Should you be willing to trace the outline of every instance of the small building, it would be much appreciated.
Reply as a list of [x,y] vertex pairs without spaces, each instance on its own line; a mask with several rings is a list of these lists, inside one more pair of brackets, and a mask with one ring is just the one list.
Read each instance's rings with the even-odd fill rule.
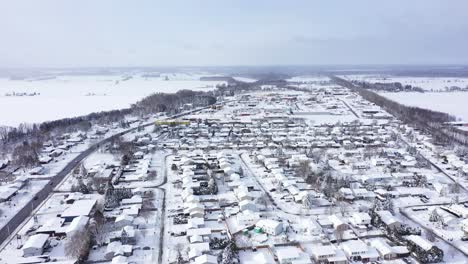
[[64,218],[66,223],[67,222],[71,222],[75,217],[82,216],[90,216],[92,212],[93,211],[97,201],[94,199],[88,199],[84,200],[78,200],[74,202],[71,206],[61,213],[60,217]]
[[401,226],[401,222],[396,219],[389,211],[377,211],[377,213],[380,219],[385,225],[386,226],[390,228],[400,228]]
[[218,264],[217,257],[212,255],[207,254],[203,254],[203,255],[196,257],[193,263],[196,264]]
[[250,226],[254,225],[259,221],[260,217],[259,213],[250,211],[245,211],[236,215],[237,222],[238,226],[242,227],[246,226]]
[[115,218],[114,226],[118,228],[123,228],[121,227],[132,225],[134,218],[135,217],[131,216],[125,214],[121,214]]
[[48,234],[35,234],[37,235],[30,236],[22,248],[23,252],[23,257],[27,257],[40,255],[42,254],[45,247],[46,247],[49,236]]
[[261,219],[263,220],[259,220],[256,224],[256,227],[260,228],[262,231],[270,235],[276,235],[274,236],[281,234],[283,231],[283,227],[282,223],[274,220],[268,219]]
[[243,200],[239,203],[239,207],[241,211],[256,211],[257,209],[256,205],[252,202],[248,200]]
[[347,230],[348,228],[348,224],[347,224],[339,217],[335,215],[330,215],[328,218],[332,224],[334,229],[337,230]]
[[299,248],[290,246],[291,247],[280,247],[276,248],[276,254],[280,263],[281,264],[287,264],[298,263],[305,264],[312,263],[308,254],[300,250]]
[[341,250],[336,248],[332,245],[325,245],[323,246],[315,246],[311,247],[311,250],[312,256],[316,263],[341,264],[345,264],[348,262],[344,252]]
[[371,216],[370,218],[369,214],[362,212],[356,212],[355,214],[354,212],[351,218],[351,222],[355,225],[370,225],[371,221]]

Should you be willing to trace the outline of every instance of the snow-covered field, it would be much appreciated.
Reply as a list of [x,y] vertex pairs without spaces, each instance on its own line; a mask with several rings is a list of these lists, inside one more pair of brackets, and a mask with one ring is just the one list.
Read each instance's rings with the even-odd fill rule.
[[443,91],[450,87],[455,86],[462,88],[468,87],[468,78],[437,77],[406,77],[383,75],[346,75],[342,76],[338,76],[349,80],[353,80],[364,81],[372,83],[390,83],[399,82],[404,85],[410,85],[414,87],[419,87],[427,91]]
[[468,93],[464,92],[438,93],[426,93],[408,92],[403,93],[380,93],[390,99],[391,99],[403,104],[407,105],[420,107],[437,111],[445,112],[455,116],[465,121],[468,121],[468,109],[467,105],[468,99]]
[[[161,74],[161,77],[143,77],[142,75],[130,77],[119,75],[96,76],[98,75],[60,76],[55,78],[38,80],[22,80],[0,79],[0,125],[16,126],[22,123],[35,123],[88,114],[94,112],[125,108],[146,96],[153,93],[160,92],[173,93],[183,89],[189,89],[201,91],[213,90],[217,84],[223,82],[205,81],[198,80],[202,75]],[[34,96],[10,96],[14,93],[39,94]]]
[[330,78],[326,76],[319,75],[315,76],[309,76],[303,75],[305,76],[295,76],[286,80],[286,81],[291,82],[295,82],[312,83],[325,83],[330,81]]

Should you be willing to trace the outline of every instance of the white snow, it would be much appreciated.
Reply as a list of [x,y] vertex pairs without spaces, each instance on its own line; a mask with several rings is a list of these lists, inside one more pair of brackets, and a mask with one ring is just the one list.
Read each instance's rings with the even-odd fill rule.
[[468,93],[464,92],[438,93],[427,93],[407,92],[405,93],[382,93],[382,95],[403,104],[407,105],[420,107],[437,111],[442,111],[460,118],[465,121],[468,121],[468,107],[466,107],[466,102],[468,102]]
[[[67,76],[60,76],[55,78],[42,80],[15,80],[0,78],[0,112],[4,113],[0,119],[0,125],[16,126],[22,123],[35,123],[88,114],[92,112],[97,112],[130,107],[134,103],[148,95],[157,92],[174,93],[180,90],[187,89],[202,91],[206,91],[215,89],[216,84],[223,83],[214,81],[200,81],[199,78],[203,75],[171,75],[167,74],[160,77],[150,78],[138,76],[125,80],[125,76],[112,75],[102,76],[93,75]],[[5,96],[12,93],[40,94],[35,96]],[[166,75],[170,80],[164,80]]]
[[439,77],[408,77],[398,76],[382,75],[376,74],[378,75],[350,75],[338,76],[350,80],[366,81],[372,83],[390,83],[399,82],[404,85],[410,85],[414,87],[419,87],[425,90],[430,91],[442,91],[453,86],[464,88],[468,87],[468,78]]

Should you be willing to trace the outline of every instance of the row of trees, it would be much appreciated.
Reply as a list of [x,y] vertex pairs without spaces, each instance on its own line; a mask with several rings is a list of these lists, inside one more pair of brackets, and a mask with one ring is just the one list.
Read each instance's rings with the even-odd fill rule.
[[343,79],[336,77],[331,78],[338,84],[348,88],[359,94],[363,98],[381,107],[385,110],[399,119],[406,123],[415,125],[416,127],[432,134],[434,141],[440,144],[451,145],[459,144],[468,146],[468,132],[460,130],[455,127],[447,125],[448,122],[456,121],[456,117],[445,113],[417,107],[406,106],[391,100],[372,91],[371,92],[372,86],[371,84],[364,87],[358,84],[356,85]]

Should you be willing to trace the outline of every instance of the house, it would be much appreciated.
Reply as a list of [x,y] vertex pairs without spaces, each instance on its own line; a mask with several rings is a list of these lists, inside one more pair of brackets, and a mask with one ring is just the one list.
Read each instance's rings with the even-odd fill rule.
[[141,196],[139,195],[134,195],[130,198],[124,199],[122,199],[121,204],[122,206],[127,205],[138,204],[142,204],[143,200]]
[[42,254],[45,247],[46,247],[49,236],[48,234],[35,234],[37,235],[30,236],[22,248],[23,252],[23,257],[27,257],[40,255]]
[[349,260],[354,261],[361,261],[363,257],[368,251],[368,247],[363,241],[359,240],[351,240],[342,243],[342,248]]
[[259,220],[260,218],[260,214],[256,212],[248,211],[248,210],[237,214],[236,217],[238,226],[241,227],[248,226],[252,226],[256,224]]
[[104,256],[105,259],[110,260],[112,259],[117,251],[119,251],[122,246],[122,243],[119,241],[114,241],[110,243],[107,246]]
[[192,218],[188,219],[187,228],[189,229],[193,229],[202,228],[204,226],[205,222],[204,218],[200,217],[196,218]]
[[217,257],[212,255],[204,254],[203,255],[196,257],[193,263],[196,264],[218,264]]
[[64,222],[64,218],[55,217],[51,217],[41,226],[36,230],[36,234],[47,234],[53,236],[60,236],[64,235],[64,231],[62,227]]
[[243,211],[249,210],[250,211],[256,211],[257,209],[256,205],[252,202],[247,200],[244,200],[240,202],[239,205],[240,210]]
[[125,226],[129,226],[132,225],[134,218],[135,217],[124,214],[119,214],[121,215],[117,216],[114,222],[114,226],[118,228],[121,228]]
[[299,248],[290,246],[291,247],[280,247],[276,248],[276,254],[280,264],[287,264],[298,263],[305,264],[312,263],[308,254],[300,250]]
[[356,212],[355,214],[354,212],[351,218],[351,222],[355,225],[370,225],[371,219],[371,218],[369,215],[369,214],[362,212]]
[[137,217],[141,209],[142,205],[140,204],[132,204],[134,205],[130,205],[130,207],[122,210],[122,214],[128,215],[130,216]]
[[342,187],[343,188],[340,188],[339,192],[340,196],[347,200],[353,200],[355,198],[351,189],[350,188],[346,188]]
[[190,260],[193,260],[198,257],[209,251],[210,251],[209,243],[207,242],[204,242],[200,243],[191,243],[190,246],[190,250],[188,254]]
[[73,234],[74,232],[78,232],[84,230],[88,223],[89,219],[89,217],[85,216],[78,216],[73,219],[66,229],[66,235],[69,236]]
[[60,217],[64,218],[66,223],[67,222],[71,222],[75,217],[82,216],[90,216],[96,204],[96,199],[88,199],[84,200],[78,200],[73,203],[73,204],[60,214]]
[[261,219],[256,223],[256,227],[260,228],[262,231],[270,235],[276,235],[274,236],[281,234],[283,231],[283,227],[282,223],[274,220],[268,219]]
[[416,235],[410,235],[405,237],[407,241],[416,245],[423,250],[427,251],[431,250],[434,246],[432,243],[425,239],[420,236]]
[[321,234],[322,232],[322,227],[314,220],[312,219],[303,224],[306,230],[305,230],[308,235],[317,236]]
[[333,228],[336,230],[346,230],[348,229],[348,225],[339,217],[335,215],[330,215],[328,218],[332,224]]
[[345,264],[348,263],[347,259],[344,252],[341,250],[336,248],[332,245],[325,245],[323,246],[315,246],[311,247],[311,250],[312,256],[316,263],[341,264]]
[[401,223],[388,211],[377,211],[377,215],[378,215],[380,219],[385,225],[386,226],[390,228],[399,228],[401,227]]
[[39,159],[40,164],[46,164],[50,163],[53,159],[52,157],[48,156],[40,156]]
[[376,249],[384,260],[391,260],[397,258],[397,255],[392,248],[387,242],[382,239],[373,239],[375,240],[371,240],[370,245]]
[[253,252],[252,257],[248,259],[243,262],[245,264],[267,264],[271,263],[272,259],[270,262],[265,252],[259,251],[256,252]]

